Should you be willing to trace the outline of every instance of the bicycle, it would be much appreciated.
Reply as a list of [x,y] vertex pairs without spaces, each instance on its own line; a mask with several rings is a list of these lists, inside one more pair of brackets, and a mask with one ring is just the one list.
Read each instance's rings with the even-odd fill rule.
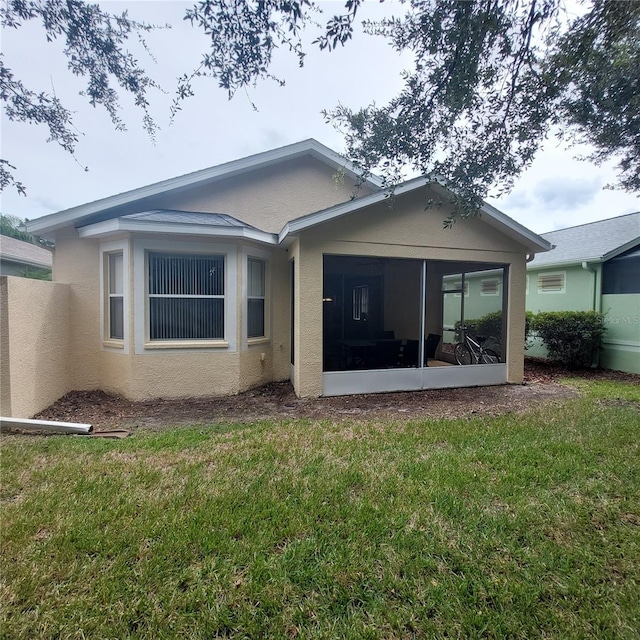
[[485,349],[483,345],[487,338],[484,336],[476,336],[475,340],[467,334],[467,330],[473,327],[473,325],[468,326],[461,326],[463,340],[455,345],[454,354],[456,361],[458,365],[483,364],[495,364],[501,362],[496,352],[491,349]]

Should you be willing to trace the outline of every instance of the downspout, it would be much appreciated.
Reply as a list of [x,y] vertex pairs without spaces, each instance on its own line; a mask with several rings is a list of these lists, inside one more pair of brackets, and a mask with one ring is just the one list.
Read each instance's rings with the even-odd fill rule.
[[[598,311],[598,303],[597,288],[597,284],[598,270],[592,267],[584,260],[581,264],[583,270],[593,273],[593,292],[591,308],[592,311]],[[596,369],[599,365],[600,350],[598,350],[594,356],[591,367]]]
[[598,298],[597,293],[597,282],[598,270],[588,265],[587,261],[583,261],[581,265],[583,270],[589,271],[594,274],[593,279],[593,287],[592,308],[591,310],[595,311],[599,310]]
[[92,433],[93,429],[92,425],[88,424],[83,424],[40,420],[12,418],[8,417],[0,417],[0,429],[10,428],[25,429],[29,429],[50,431],[58,433],[68,433],[88,435]]

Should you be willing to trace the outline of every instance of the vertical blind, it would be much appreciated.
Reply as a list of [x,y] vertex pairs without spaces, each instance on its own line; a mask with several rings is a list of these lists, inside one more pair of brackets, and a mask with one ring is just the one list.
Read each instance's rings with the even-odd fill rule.
[[123,253],[109,253],[107,258],[108,260],[108,294],[109,316],[108,320],[109,334],[109,339],[124,339],[124,316],[123,275]]
[[265,261],[253,258],[249,258],[247,268],[248,273],[247,292],[247,329],[249,338],[263,337],[265,334],[265,291],[266,287],[265,268]]
[[148,253],[149,277],[148,289],[149,295],[150,340],[205,339],[224,339],[224,256],[209,256],[159,253]]

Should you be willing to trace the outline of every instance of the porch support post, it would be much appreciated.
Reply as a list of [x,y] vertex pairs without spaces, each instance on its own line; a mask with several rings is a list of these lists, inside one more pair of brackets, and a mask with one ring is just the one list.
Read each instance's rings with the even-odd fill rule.
[[295,322],[296,326],[295,360],[295,390],[298,397],[316,397],[322,395],[323,335],[323,254],[320,246],[312,240],[302,237],[299,243],[296,278]]
[[526,285],[526,263],[524,255],[511,263],[507,269],[509,286],[508,293],[506,348],[507,360],[507,382],[518,384],[523,381],[524,373],[525,314],[526,301],[525,297]]
[[426,260],[423,260],[421,269],[420,300],[420,312],[419,333],[420,337],[419,360],[418,366],[422,368],[426,366],[425,357],[425,325],[426,303],[426,266],[427,268]]

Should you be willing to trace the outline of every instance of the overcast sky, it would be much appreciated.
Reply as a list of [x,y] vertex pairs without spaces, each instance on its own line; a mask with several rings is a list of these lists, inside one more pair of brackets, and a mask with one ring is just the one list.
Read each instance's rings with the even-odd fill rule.
[[[67,71],[61,43],[47,43],[42,29],[33,24],[2,32],[2,49],[6,65],[33,90],[53,90],[75,114],[75,126],[82,133],[75,159],[53,144],[46,144],[46,129],[2,120],[2,156],[18,167],[16,177],[27,186],[26,198],[8,189],[2,195],[2,212],[29,219],[307,138],[314,138],[339,152],[344,150],[342,135],[325,122],[320,110],[342,104],[353,107],[384,103],[402,87],[400,72],[410,64],[410,57],[397,55],[382,39],[358,34],[346,48],[329,53],[309,49],[304,68],[299,69],[295,58],[280,52],[271,71],[287,80],[284,88],[268,80],[247,91],[238,92],[232,100],[210,80],[196,83],[196,96],[187,101],[173,124],[169,126],[169,110],[176,77],[198,65],[200,55],[206,48],[206,40],[182,18],[190,3],[140,0],[136,2],[104,2],[112,12],[127,9],[132,17],[159,24],[170,23],[173,29],[150,34],[147,41],[157,61],[138,53],[148,72],[167,92],[152,95],[152,114],[160,127],[155,146],[141,127],[141,113],[123,96],[127,132],[116,132],[104,110],[92,108],[78,93],[84,85]],[[602,188],[616,178],[612,166],[599,167],[573,159],[580,151],[566,149],[551,140],[509,195],[491,203],[527,227],[539,233],[640,210],[640,202],[637,196]],[[387,2],[366,4],[362,17],[378,18],[399,7]],[[329,15],[340,7],[338,3],[320,3]]]

